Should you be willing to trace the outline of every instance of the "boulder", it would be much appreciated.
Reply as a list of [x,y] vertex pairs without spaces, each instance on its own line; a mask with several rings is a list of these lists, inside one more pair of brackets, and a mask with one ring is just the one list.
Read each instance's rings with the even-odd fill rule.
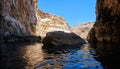
[[50,47],[55,46],[68,46],[77,45],[81,45],[86,43],[85,40],[84,40],[80,37],[73,33],[67,33],[60,31],[56,31],[54,32],[50,32],[45,35],[47,36],[43,38],[42,42],[44,45],[45,46],[52,46]]

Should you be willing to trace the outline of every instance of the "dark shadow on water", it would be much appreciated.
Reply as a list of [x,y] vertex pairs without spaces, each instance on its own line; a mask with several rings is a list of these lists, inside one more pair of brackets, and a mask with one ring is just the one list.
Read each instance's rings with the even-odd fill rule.
[[[73,55],[75,56],[71,57],[71,58],[78,59],[78,61],[82,59],[81,58],[77,58],[75,57],[79,57],[81,56],[77,56],[82,54],[80,51],[84,52],[83,51],[83,49],[79,49],[83,47],[83,48],[88,48],[89,47],[91,49],[95,49],[93,50],[89,50],[90,51],[94,51],[94,54],[91,53],[91,52],[86,55],[89,55],[90,58],[91,55],[90,54],[94,55],[91,57],[96,59],[96,61],[99,61],[103,67],[105,69],[116,69],[120,68],[119,64],[120,60],[120,44],[107,44],[99,43],[97,44],[85,44],[88,46],[64,46],[64,48],[59,48],[61,47],[55,48],[45,48],[49,54],[52,53],[56,54],[61,53],[65,53],[66,54],[71,52],[72,51],[71,50],[75,52],[72,52],[72,56]],[[78,63],[77,62],[71,65],[76,65],[74,64],[78,65]],[[76,54],[78,51],[79,53],[80,54],[76,55],[73,54]],[[66,64],[67,66],[71,66],[68,64],[68,65]],[[70,60],[68,62],[72,60],[70,59]],[[85,68],[88,69],[90,68]],[[101,69],[103,68],[98,68]],[[85,49],[87,50],[89,49]],[[78,67],[80,66],[76,66]],[[78,69],[80,68],[76,68]]]
[[104,69],[119,69],[120,68],[119,64],[120,66],[119,62],[120,64],[120,44],[105,44],[99,43],[97,44],[91,44],[90,46],[94,48],[96,50],[98,58],[97,56],[96,58],[97,60],[101,62],[101,63],[104,67]]
[[[25,43],[21,42],[13,42],[11,43],[1,43],[0,45],[1,59],[0,64],[1,62],[0,66],[1,65],[0,69],[27,69],[27,67],[29,64],[28,65],[29,60],[28,62],[29,58],[29,56],[33,55],[34,57],[34,54],[30,52],[30,54],[26,52],[32,51],[30,50],[34,47],[31,45],[35,45],[35,43],[27,43],[23,42]],[[32,67],[31,65],[31,69],[34,69]]]
[[74,49],[78,50],[82,45],[71,45],[67,46],[53,46],[49,47],[45,46],[42,46],[42,48],[46,53],[51,54],[56,54],[67,53],[69,50]]
[[46,69],[50,67],[50,68],[55,69],[53,68],[60,69],[81,69],[79,68],[86,69],[103,69],[102,65],[103,67],[104,65],[104,69],[117,69],[119,68],[120,56],[120,45],[118,44],[88,44],[81,46],[82,45],[67,46],[61,47],[45,48],[46,47],[41,45],[43,44],[37,43],[29,43],[17,42],[19,43],[14,42],[12,43],[6,43],[0,44],[1,58],[1,67],[0,69],[35,69],[33,68],[40,69]]

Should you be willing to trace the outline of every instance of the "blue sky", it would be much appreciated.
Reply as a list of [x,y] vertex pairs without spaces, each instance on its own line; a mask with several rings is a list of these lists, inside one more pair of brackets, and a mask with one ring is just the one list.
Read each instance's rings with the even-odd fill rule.
[[95,13],[95,6],[96,0],[38,0],[38,8],[45,12],[52,14],[53,14],[63,17],[71,27],[72,26],[82,23],[89,22],[94,22],[96,18]]

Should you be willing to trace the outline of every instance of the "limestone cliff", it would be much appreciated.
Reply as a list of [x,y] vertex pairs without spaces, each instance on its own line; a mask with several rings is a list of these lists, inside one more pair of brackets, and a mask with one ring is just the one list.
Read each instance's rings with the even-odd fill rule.
[[72,27],[71,28],[73,32],[79,36],[84,39],[87,39],[87,36],[90,30],[93,26],[94,22],[87,22],[89,23],[79,24]]
[[36,3],[36,0],[0,0],[0,36],[7,37],[5,36],[17,35],[21,36],[25,35],[23,36],[30,35],[35,35],[35,31],[36,19],[35,11],[35,7],[34,7]]
[[66,33],[71,33],[71,30],[69,26],[65,20],[61,17],[54,15],[42,12],[43,11],[37,10],[36,9],[37,17],[37,35],[39,35],[43,37],[45,37],[48,32],[61,31],[68,32]]
[[52,48],[53,48],[53,49],[57,47],[57,48],[61,48],[61,46],[68,46],[77,45],[81,45],[86,43],[81,37],[76,35],[77,34],[72,33],[71,29],[65,20],[61,17],[54,15],[42,12],[43,11],[37,10],[36,9],[37,17],[37,26],[36,31],[37,29],[37,35],[42,37],[43,39],[42,38],[42,43],[43,43],[45,47]]
[[[35,35],[33,36],[40,36],[45,37],[47,33],[57,31],[63,31],[65,33],[72,33],[71,29],[65,20],[61,17],[54,15],[42,12],[42,11],[37,8],[37,0],[2,0],[2,1],[0,0],[0,39],[5,41],[9,39],[11,41],[17,41],[15,40],[19,41],[18,38],[21,38],[20,40],[27,41],[33,41],[29,39],[28,40],[29,36],[28,38],[27,36]],[[21,37],[24,37],[25,38],[23,38]],[[17,40],[16,38],[17,36]],[[26,39],[25,37],[27,37]]]
[[94,26],[89,33],[88,37],[88,41],[91,42],[114,42],[112,43],[116,42],[120,42],[120,0],[97,0],[96,7],[96,16],[97,18],[95,23]]

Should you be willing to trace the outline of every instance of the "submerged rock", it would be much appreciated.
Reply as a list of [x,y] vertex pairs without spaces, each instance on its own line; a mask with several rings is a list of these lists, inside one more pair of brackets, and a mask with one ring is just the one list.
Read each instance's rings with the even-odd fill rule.
[[44,39],[43,37],[42,43],[46,46],[60,46],[73,45],[81,45],[86,43],[84,40],[75,34],[73,33],[67,33],[60,31],[54,31],[56,32],[51,32],[47,33],[46,37]]

